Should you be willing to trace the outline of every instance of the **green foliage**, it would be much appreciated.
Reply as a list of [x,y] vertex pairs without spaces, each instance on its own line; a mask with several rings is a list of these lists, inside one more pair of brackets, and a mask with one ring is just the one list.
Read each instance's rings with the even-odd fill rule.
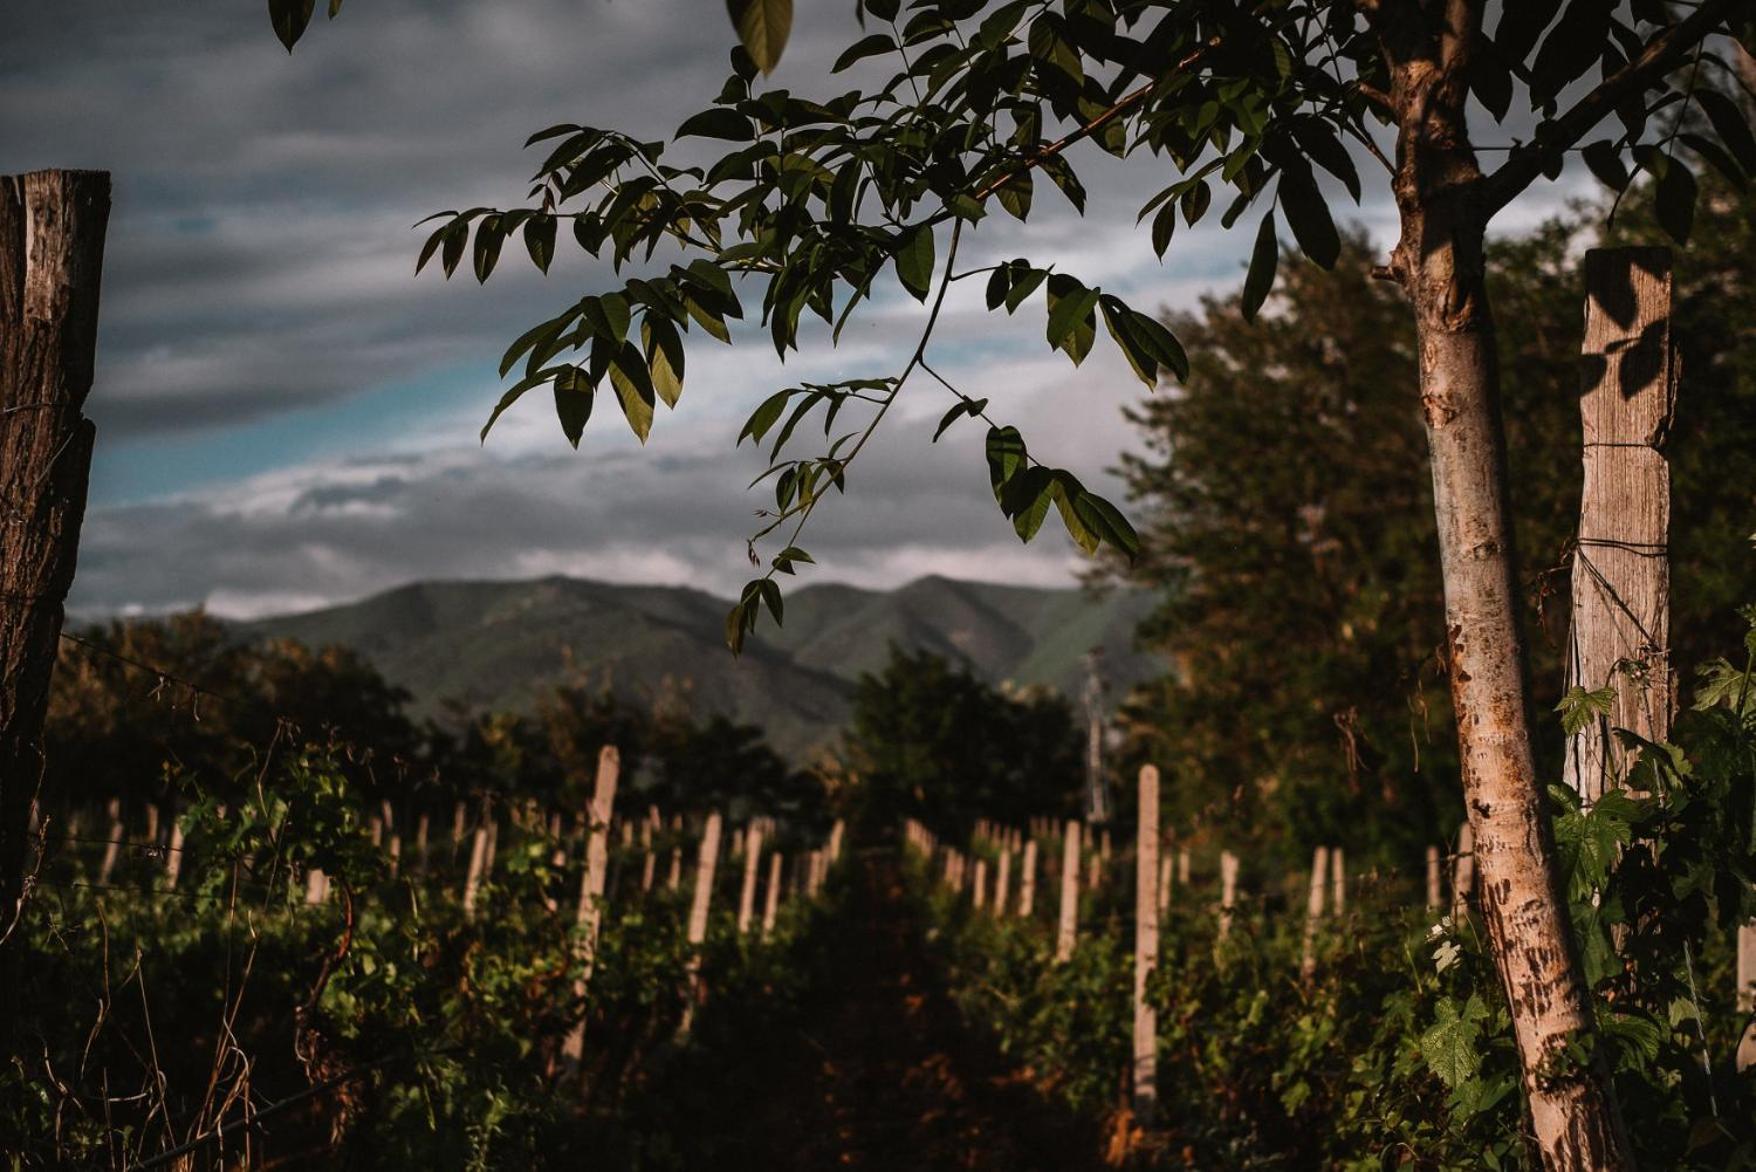
[[[1421,892],[1399,876],[1357,875],[1345,919],[1321,925],[1315,979],[1301,979],[1303,874],[1275,883],[1271,873],[1246,877],[1230,941],[1218,946],[1209,875],[1172,889],[1160,961],[1147,986],[1159,1012],[1160,1126],[1170,1151],[1192,1166],[1453,1167],[1536,1168],[1536,1152],[1527,1146],[1515,1040],[1496,969],[1475,919],[1414,912]],[[1747,1166],[1756,1156],[1756,1072],[1737,1072],[1734,1057],[1749,1016],[1735,1004],[1734,934],[1756,911],[1756,608],[1739,665],[1714,659],[1670,744],[1642,744],[1631,784],[1584,808],[1571,790],[1553,787],[1554,828],[1575,932],[1597,1020],[1595,1042],[1576,1041],[1559,1062],[1602,1062],[1612,1078],[1643,1166],[1700,1170]],[[1081,909],[1081,936],[1072,962],[1053,966],[1047,918],[995,920],[936,888],[931,907],[947,942],[960,1005],[1040,1082],[1085,1113],[1113,1112],[1130,1053],[1131,948],[1126,948],[1132,886],[1112,877]],[[935,879],[917,859],[913,880],[924,887]]]
[[[1241,297],[1214,298],[1175,326],[1198,357],[1181,393],[1134,408],[1141,444],[1121,462],[1142,531],[1142,552],[1124,578],[1159,591],[1161,602],[1143,634],[1174,666],[1173,676],[1137,694],[1124,716],[1136,759],[1179,760],[1166,779],[1173,822],[1186,829],[1215,825],[1300,859],[1319,841],[1345,841],[1358,858],[1377,849],[1404,861],[1453,831],[1460,815],[1443,655],[1442,599],[1412,349],[1404,337],[1406,309],[1393,287],[1371,278],[1371,250],[1354,236],[1329,274],[1303,264],[1282,266],[1279,286],[1254,325],[1238,315],[1256,293],[1255,261]],[[1756,367],[1751,361],[1753,195],[1712,184],[1699,204],[1706,248],[1677,254],[1672,329],[1688,377],[1665,449],[1672,468],[1673,661],[1685,675],[1732,635],[1733,611],[1756,570],[1747,535],[1755,526],[1746,498],[1724,487],[1756,478]],[[1568,558],[1578,519],[1578,253],[1591,244],[1650,243],[1659,233],[1650,198],[1636,191],[1623,200],[1612,231],[1591,226],[1600,214],[1588,208],[1490,248],[1487,279],[1496,304],[1517,545],[1533,571],[1526,579],[1534,701],[1562,712],[1565,733],[1603,715],[1603,694],[1562,692]],[[1559,773],[1560,737],[1538,742],[1544,767]]]
[[993,690],[963,668],[927,652],[905,653],[893,647],[889,663],[879,672],[862,675],[856,687],[848,740],[849,769],[857,780],[856,800],[868,825],[890,826],[909,816],[942,831],[966,831],[977,816],[1025,817],[1071,812],[1081,760],[1081,742],[1068,704],[1054,693],[1035,691],[1012,694]]

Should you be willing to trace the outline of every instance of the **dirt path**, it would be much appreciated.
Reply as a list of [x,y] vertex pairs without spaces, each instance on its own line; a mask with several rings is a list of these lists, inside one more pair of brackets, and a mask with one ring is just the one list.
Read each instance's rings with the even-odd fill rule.
[[721,1064],[712,1120],[686,1146],[722,1167],[816,1170],[839,1168],[890,1169],[1071,1170],[1099,1167],[1100,1138],[1092,1127],[1073,1120],[1011,1072],[986,1042],[967,1034],[937,972],[918,917],[912,915],[892,854],[874,854],[856,861],[846,914],[824,941],[812,986],[786,1019],[763,1021],[747,1060]]

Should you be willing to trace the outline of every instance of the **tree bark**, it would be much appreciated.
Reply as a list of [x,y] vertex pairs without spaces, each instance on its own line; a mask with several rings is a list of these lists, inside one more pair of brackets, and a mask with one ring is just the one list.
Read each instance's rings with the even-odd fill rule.
[[42,171],[0,178],[0,927],[10,922],[24,889],[29,811],[42,774],[41,733],[64,615],[64,601],[73,580],[95,430],[81,413],[93,379],[103,248],[110,203],[110,176],[103,172]]
[[1494,330],[1483,275],[1484,216],[1472,205],[1480,177],[1462,123],[1462,99],[1412,71],[1398,95],[1411,120],[1400,137],[1396,189],[1403,232],[1392,265],[1409,295],[1416,319],[1421,400],[1429,443],[1441,560],[1451,690],[1460,743],[1463,791],[1473,835],[1482,917],[1510,1009],[1532,1121],[1544,1167],[1554,1170],[1632,1168],[1633,1162],[1604,1070],[1568,1066],[1563,1053],[1571,1041],[1594,1030],[1591,1008],[1574,945],[1541,788],[1536,778],[1529,718],[1527,669],[1520,628]]
[[1580,1067],[1564,1054],[1576,1038],[1590,1042],[1594,1019],[1574,943],[1541,786],[1535,774],[1526,662],[1519,613],[1494,328],[1484,276],[1484,237],[1491,206],[1469,136],[1465,114],[1471,53],[1481,38],[1481,5],[1452,0],[1441,9],[1405,4],[1384,6],[1377,26],[1391,70],[1391,103],[1398,116],[1394,190],[1402,232],[1388,268],[1410,299],[1416,326],[1421,403],[1429,446],[1442,574],[1451,694],[1458,729],[1463,791],[1472,834],[1482,920],[1510,1009],[1525,1091],[1541,1160],[1551,1172],[1633,1168],[1632,1156],[1602,1061]]

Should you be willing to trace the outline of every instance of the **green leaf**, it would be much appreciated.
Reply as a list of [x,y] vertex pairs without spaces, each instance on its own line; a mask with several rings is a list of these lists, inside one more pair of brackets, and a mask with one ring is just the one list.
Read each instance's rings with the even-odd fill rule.
[[1077,366],[1089,352],[1095,337],[1096,313],[1101,291],[1089,288],[1066,274],[1055,273],[1048,277],[1048,309],[1046,336],[1051,347],[1065,351]]
[[755,130],[749,118],[733,109],[724,106],[710,108],[688,118],[678,128],[674,137],[679,139],[694,136],[734,141],[753,141],[756,137]]
[[1026,220],[1031,207],[1034,185],[1030,171],[1020,171],[1011,177],[995,194],[1003,209],[1020,221]]
[[989,403],[987,399],[973,400],[966,399],[958,402],[944,414],[930,442],[936,443],[946,430],[959,418],[966,416],[977,419]]
[[557,228],[557,221],[553,215],[539,214],[531,217],[524,225],[523,236],[527,251],[533,263],[542,272],[547,273],[553,260]]
[[479,283],[485,283],[496,264],[505,238],[505,233],[501,226],[500,216],[488,214],[479,221],[476,229],[473,256],[473,269]]
[[1008,426],[990,428],[986,438],[986,456],[989,467],[991,483],[998,498],[1003,487],[1027,462],[1026,446],[1016,427]]
[[[1421,1055],[1430,1070],[1453,1091],[1475,1074],[1481,1065],[1477,1045],[1481,1033],[1478,1021],[1467,1009],[1461,1015],[1455,1002],[1448,997],[1438,1002],[1435,1024],[1422,1034],[1420,1040]],[[1477,1000],[1472,996],[1471,1005]]]
[[269,0],[268,4],[272,26],[276,36],[290,53],[308,26],[314,12],[314,0]]
[[1331,269],[1339,257],[1340,239],[1329,210],[1309,170],[1302,163],[1283,168],[1277,191],[1279,205],[1285,211],[1289,226],[1302,251],[1321,268]]
[[1697,191],[1696,179],[1682,159],[1672,156],[1658,176],[1655,211],[1661,227],[1679,245],[1686,245],[1692,228]]
[[576,367],[568,367],[554,380],[554,393],[556,409],[564,434],[573,448],[577,449],[593,406],[594,390],[585,380]]
[[903,286],[919,301],[924,301],[930,289],[935,263],[935,243],[931,225],[919,225],[904,232],[895,256],[896,271]]
[[505,392],[492,411],[480,434],[481,440],[485,443],[486,436],[499,417],[530,389],[559,377],[563,372],[577,369],[569,365],[565,365],[538,370],[516,384]]
[[832,68],[833,73],[842,72],[864,58],[890,52],[896,48],[896,42],[889,34],[875,33],[863,37],[838,57]]
[[1254,321],[1273,284],[1278,264],[1278,242],[1275,217],[1272,208],[1263,218],[1255,242],[1244,285],[1240,306],[1243,317],[1248,321]]
[[625,342],[611,359],[608,373],[612,384],[618,395],[626,418],[635,435],[644,444],[650,431],[654,413],[655,392],[645,362],[632,342]]
[[751,438],[759,443],[778,420],[793,391],[788,389],[773,394],[757,407],[746,422],[738,438],[738,445],[746,438]]
[[1695,88],[1695,98],[1722,143],[1736,159],[1746,173],[1756,175],[1756,134],[1736,101],[1710,86],[1702,85]]
[[1595,177],[1606,186],[1619,192],[1627,188],[1630,176],[1620,158],[1620,153],[1609,139],[1593,141],[1582,149],[1582,158]]
[[1570,738],[1593,724],[1599,716],[1608,716],[1612,710],[1616,692],[1611,688],[1589,691],[1577,684],[1568,689],[1554,709],[1561,714],[1564,734]]
[[659,397],[670,407],[674,408],[682,391],[684,364],[684,349],[680,335],[671,321],[662,316],[649,312],[643,315],[641,330],[643,346],[652,384]]
[[766,74],[774,72],[789,38],[793,15],[792,0],[727,0],[727,9],[742,45],[757,68]]

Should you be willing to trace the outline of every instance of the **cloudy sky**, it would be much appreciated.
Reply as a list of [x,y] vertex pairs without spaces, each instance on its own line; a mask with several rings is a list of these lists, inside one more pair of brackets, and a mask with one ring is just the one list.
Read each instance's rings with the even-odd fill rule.
[[[317,24],[291,57],[273,40],[261,2],[8,4],[0,14],[0,174],[45,167],[95,167],[115,173],[97,382],[88,409],[100,432],[73,606],[84,613],[195,606],[240,616],[325,605],[419,578],[568,575],[689,584],[729,594],[746,575],[743,540],[763,497],[743,489],[762,464],[733,443],[744,415],[767,393],[798,380],[892,374],[921,322],[921,309],[898,293],[880,300],[834,349],[808,344],[782,366],[762,336],[691,347],[688,388],[675,414],[662,411],[644,450],[606,404],[574,453],[538,394],[507,415],[484,447],[476,435],[501,386],[494,369],[506,342],[609,278],[586,258],[565,258],[545,279],[512,254],[488,285],[412,273],[422,215],[451,207],[518,204],[535,161],[519,149],[530,130],[569,120],[660,138],[718,93],[731,38],[718,0],[352,0],[334,25]],[[851,497],[819,512],[807,543],[821,564],[814,577],[888,587],[927,573],[1046,584],[1071,582],[1079,557],[1058,530],[1022,547],[991,504],[976,426],[927,442],[949,399],[925,381],[911,389],[850,480]],[[958,285],[934,350],[936,365],[1004,422],[1017,423],[1039,453],[1115,494],[1105,470],[1131,438],[1120,410],[1142,391],[1105,338],[1077,372],[1042,342],[1040,312],[1009,321],[981,312],[979,281]],[[1083,171],[1094,198],[1085,220],[1043,191],[1027,240],[1011,220],[990,218],[965,249],[971,264],[1028,253],[1145,307],[1191,307],[1202,292],[1237,285],[1251,232],[1184,231],[1162,264],[1133,225],[1135,210],[1168,176],[1091,159]],[[802,93],[833,93],[826,64],[859,33],[843,0],[806,1],[777,82]],[[1516,228],[1576,189],[1571,178],[1526,202]],[[1390,209],[1371,203],[1345,213],[1387,239]]]

